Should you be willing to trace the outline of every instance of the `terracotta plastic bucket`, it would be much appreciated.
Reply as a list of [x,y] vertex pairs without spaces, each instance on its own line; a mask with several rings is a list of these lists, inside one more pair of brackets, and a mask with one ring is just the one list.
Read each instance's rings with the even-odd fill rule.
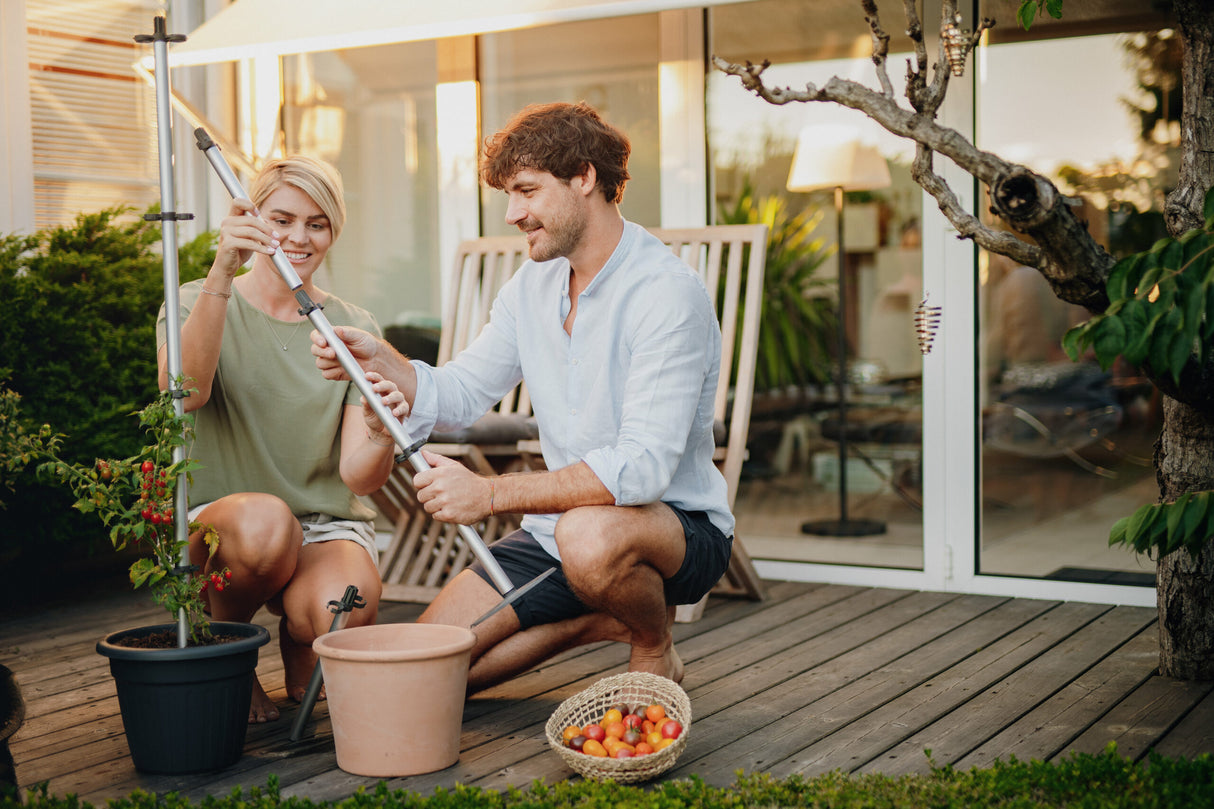
[[351,774],[379,777],[406,776],[437,771],[457,763],[468,668],[475,635],[467,628],[436,624],[384,624],[337,630],[317,638],[312,646],[320,658],[339,768]]

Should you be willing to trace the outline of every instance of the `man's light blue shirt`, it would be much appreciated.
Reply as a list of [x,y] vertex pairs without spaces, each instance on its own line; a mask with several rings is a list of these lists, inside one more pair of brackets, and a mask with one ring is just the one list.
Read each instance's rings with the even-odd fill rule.
[[[416,360],[417,390],[407,428],[414,436],[463,428],[481,417],[521,380],[526,380],[547,468],[555,470],[584,460],[621,506],[666,502],[688,511],[704,511],[725,536],[733,536],[734,518],[728,507],[726,482],[713,463],[714,400],[719,373],[721,336],[712,301],[698,275],[657,238],[635,223],[625,222],[622,237],[611,257],[579,297],[571,336],[562,327],[570,311],[568,259],[524,263],[495,299],[488,323],[474,342],[440,368]],[[559,558],[554,536],[558,514],[526,515],[521,523],[552,556]]]

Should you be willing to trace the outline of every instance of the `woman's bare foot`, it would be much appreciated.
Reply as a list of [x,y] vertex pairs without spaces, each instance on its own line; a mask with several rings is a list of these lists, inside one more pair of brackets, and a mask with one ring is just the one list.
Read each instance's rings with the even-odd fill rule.
[[279,719],[280,715],[277,707],[262,687],[256,675],[253,677],[253,688],[248,720],[250,724],[257,723],[263,723]]
[[[293,639],[287,629],[287,620],[285,616],[280,620],[279,631],[279,645],[284,667],[284,677],[287,694],[294,702],[302,702],[310,683],[312,674],[317,662],[317,657],[310,645],[300,644]],[[324,699],[323,687],[317,699]]]

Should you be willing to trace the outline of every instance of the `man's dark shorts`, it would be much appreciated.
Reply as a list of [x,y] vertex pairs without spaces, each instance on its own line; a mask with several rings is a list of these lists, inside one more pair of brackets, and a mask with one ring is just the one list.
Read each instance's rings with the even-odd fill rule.
[[[529,532],[518,530],[493,543],[489,549],[515,587],[522,586],[551,567],[557,567],[554,572],[512,605],[524,629],[541,624],[557,622],[589,613],[590,609],[577,598],[570,588],[559,562],[546,552]],[[666,603],[670,605],[697,603],[719,580],[727,570],[733,541],[713,525],[703,511],[688,512],[667,504],[682,523],[686,540],[686,554],[679,571],[664,583]],[[494,584],[481,564],[475,561],[469,568],[490,584]]]

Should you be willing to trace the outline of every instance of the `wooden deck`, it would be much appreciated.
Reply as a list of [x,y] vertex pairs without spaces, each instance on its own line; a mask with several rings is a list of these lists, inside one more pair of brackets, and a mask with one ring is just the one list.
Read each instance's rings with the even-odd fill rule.
[[[1157,676],[1156,616],[1152,609],[827,585],[772,583],[766,602],[713,599],[701,621],[675,629],[694,716],[687,749],[667,779],[698,775],[711,784],[728,785],[736,770],[815,774],[830,770],[900,774],[929,770],[927,748],[936,764],[985,766],[998,758],[1053,759],[1072,751],[1099,752],[1112,740],[1124,755],[1141,758],[1152,748],[1163,754],[1188,757],[1214,751],[1214,682],[1176,682]],[[52,794],[75,793],[93,804],[140,789],[199,797],[265,784],[270,774],[278,776],[284,794],[334,800],[377,782],[338,770],[326,705],[319,703],[300,743],[287,739],[297,707],[286,702],[276,643],[263,648],[258,674],[284,711],[281,721],[250,728],[243,758],[218,773],[177,777],[139,775],[131,766],[106,661],[94,652],[95,641],[108,631],[161,620],[146,598],[120,592],[0,623],[0,661],[15,671],[27,702],[27,720],[10,743],[23,787],[47,780]],[[545,744],[543,724],[560,701],[605,675],[622,671],[628,655],[620,644],[582,648],[466,703],[459,764],[437,773],[388,781],[388,786],[426,793],[457,782],[494,788],[576,777]],[[380,621],[410,621],[421,611],[416,605],[384,604]]]

